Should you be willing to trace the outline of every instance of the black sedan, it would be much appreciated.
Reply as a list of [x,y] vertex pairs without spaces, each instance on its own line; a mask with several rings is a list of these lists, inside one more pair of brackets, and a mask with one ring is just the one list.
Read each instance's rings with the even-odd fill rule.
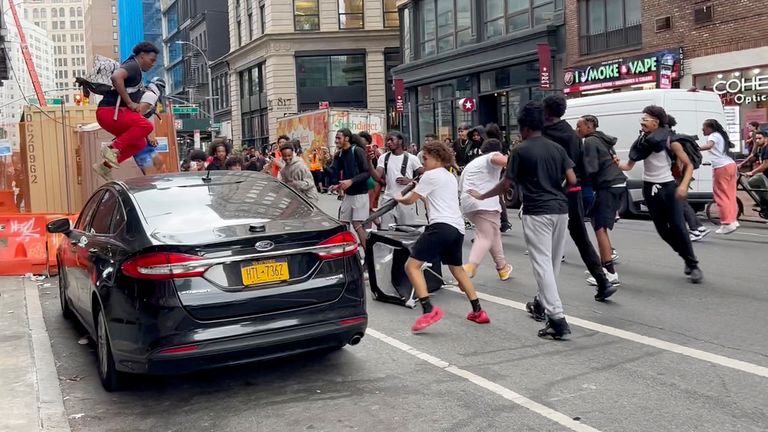
[[89,198],[73,228],[67,218],[50,222],[47,231],[67,235],[57,252],[61,306],[65,317],[78,317],[95,341],[99,376],[106,391],[118,390],[128,373],[151,374],[173,374],[278,357],[318,349],[333,349],[359,343],[367,327],[363,275],[355,237],[340,222],[331,218],[286,185],[269,176],[245,171],[215,171],[206,173],[150,176],[106,184]]

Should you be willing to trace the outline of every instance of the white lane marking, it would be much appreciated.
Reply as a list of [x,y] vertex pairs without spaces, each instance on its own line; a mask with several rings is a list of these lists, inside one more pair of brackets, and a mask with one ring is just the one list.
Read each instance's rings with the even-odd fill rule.
[[507,388],[468,371],[452,365],[438,358],[417,350],[409,345],[373,329],[369,327],[366,331],[366,334],[437,367],[445,371],[465,379],[470,382],[494,393],[514,403],[530,410],[535,413],[577,432],[600,432],[599,430],[574,420],[570,417],[525,397]]
[[[727,367],[766,378],[768,378],[768,368],[750,363],[692,348],[627,331],[611,327],[568,315],[567,319],[570,324],[649,346],[687,356],[696,359]],[[525,304],[489,294],[477,292],[478,297],[483,300],[525,311]],[[443,288],[464,295],[458,288],[447,286]]]
[[748,232],[738,231],[736,231],[731,234],[745,235],[749,236],[762,237],[768,237],[768,235]]

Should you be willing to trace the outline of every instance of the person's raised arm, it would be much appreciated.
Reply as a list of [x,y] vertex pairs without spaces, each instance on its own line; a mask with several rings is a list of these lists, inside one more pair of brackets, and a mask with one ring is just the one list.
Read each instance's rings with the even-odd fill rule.
[[567,185],[571,186],[575,186],[578,184],[578,180],[574,171],[573,168],[568,168],[565,173],[565,174]]

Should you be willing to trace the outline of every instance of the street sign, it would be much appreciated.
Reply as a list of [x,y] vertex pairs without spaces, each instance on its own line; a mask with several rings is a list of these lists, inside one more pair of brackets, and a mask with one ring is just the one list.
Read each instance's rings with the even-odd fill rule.
[[193,134],[194,140],[194,144],[195,148],[202,149],[201,140],[200,130],[196,129]]
[[220,124],[222,123],[212,123],[210,127],[210,129],[215,130],[220,130],[222,125]]
[[198,114],[199,112],[199,107],[195,106],[173,106],[172,108],[172,112],[174,115],[183,114]]
[[[46,98],[46,104],[51,105],[62,105],[64,101],[60,98]],[[38,105],[39,103],[37,98],[28,98],[27,101],[29,104]]]

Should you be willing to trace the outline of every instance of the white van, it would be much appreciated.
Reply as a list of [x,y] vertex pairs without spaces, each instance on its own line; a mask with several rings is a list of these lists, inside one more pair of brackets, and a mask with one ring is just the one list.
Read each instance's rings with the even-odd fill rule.
[[[568,107],[564,118],[574,127],[581,116],[590,114],[599,118],[599,129],[609,135],[617,137],[616,151],[622,160],[626,160],[631,146],[640,133],[640,122],[643,108],[649,105],[661,106],[677,120],[676,132],[698,136],[700,145],[705,143],[702,130],[703,121],[710,118],[718,120],[722,125],[726,124],[723,106],[718,95],[712,92],[691,91],[675,89],[668,90],[650,90],[616,93],[578,98],[568,100]],[[689,201],[696,210],[702,209],[706,203],[712,201],[712,168],[708,152],[703,152],[704,159],[701,167],[694,172],[694,181],[689,192]],[[621,212],[636,213],[643,209],[642,184],[643,167],[641,161],[628,174],[628,197],[632,197]]]

